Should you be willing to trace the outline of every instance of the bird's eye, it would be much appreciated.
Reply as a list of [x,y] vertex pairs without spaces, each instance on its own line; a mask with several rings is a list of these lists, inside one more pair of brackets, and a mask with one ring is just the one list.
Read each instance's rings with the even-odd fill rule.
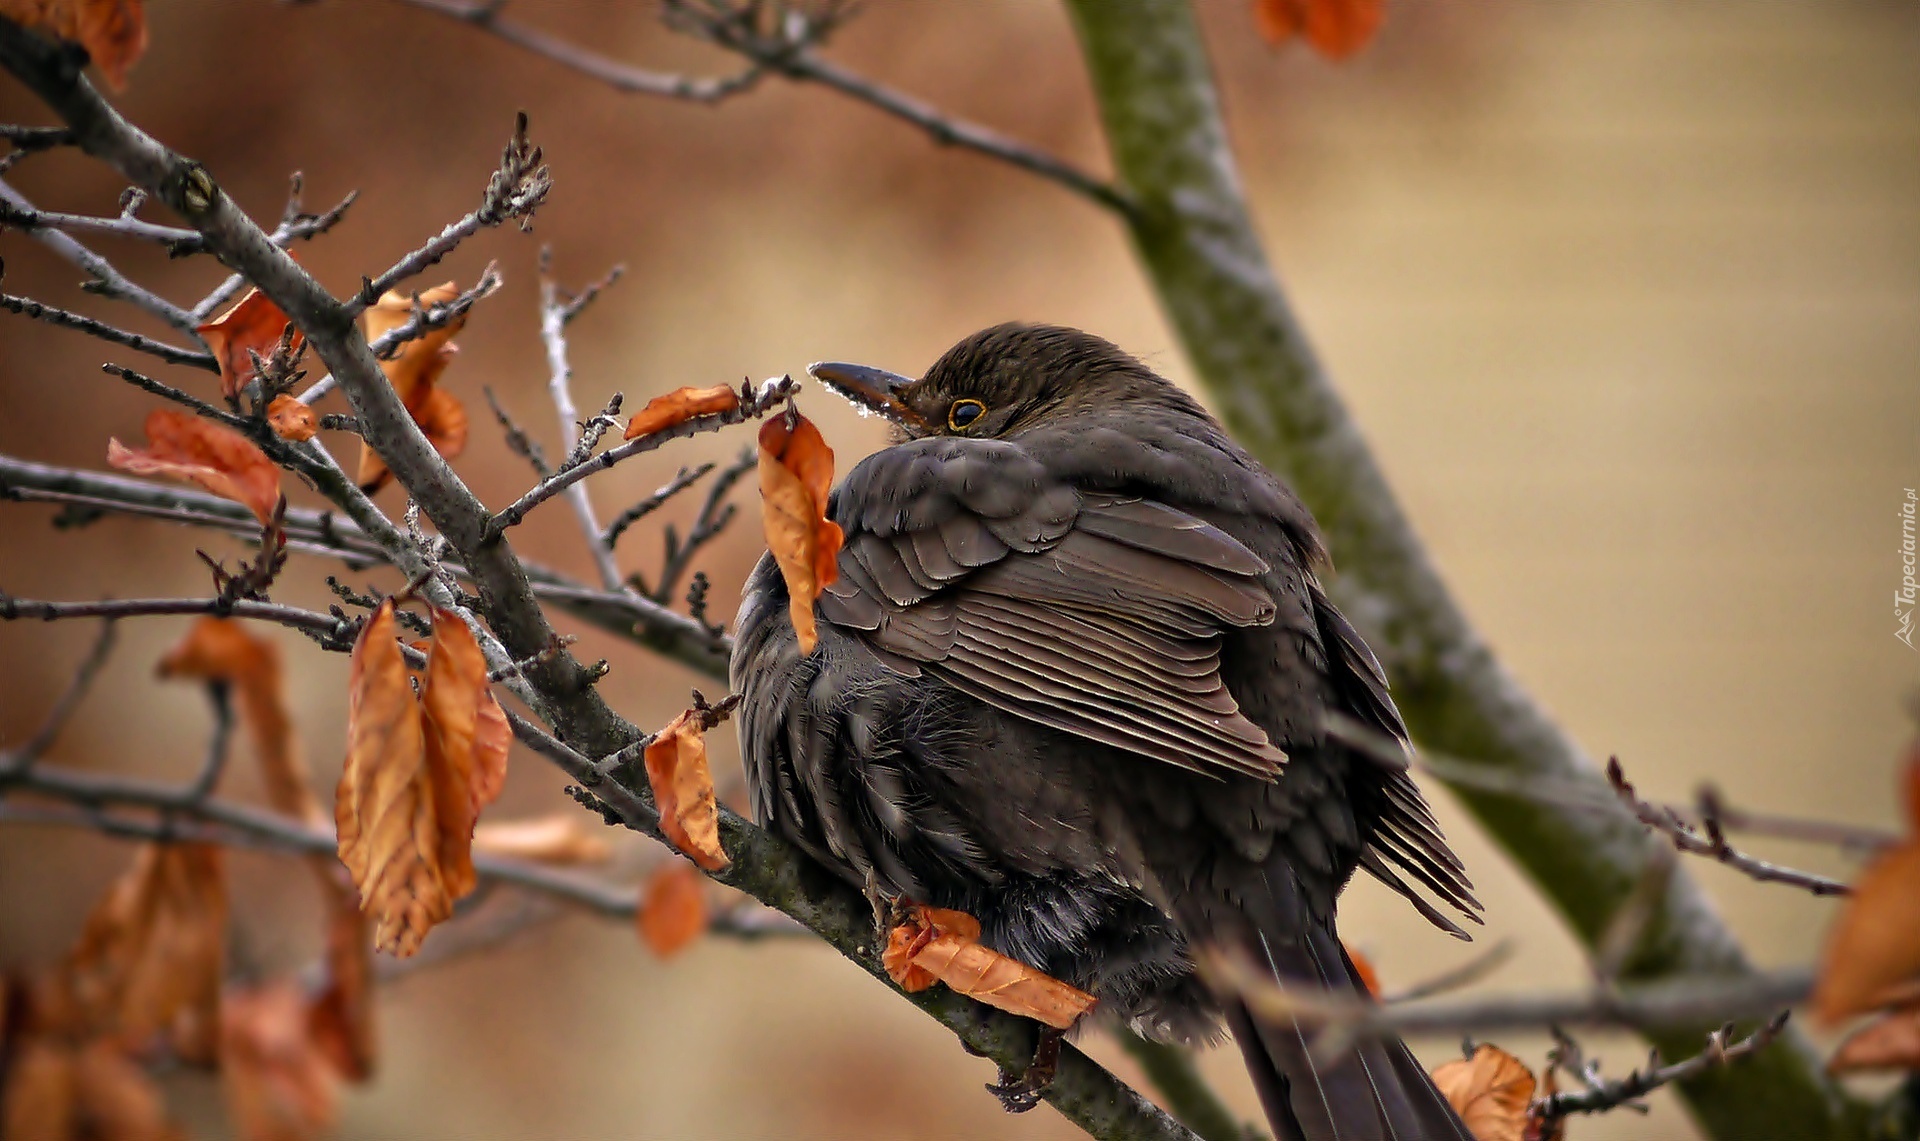
[[950,408],[948,421],[950,430],[962,430],[979,418],[985,412],[985,405],[980,401],[972,399],[963,399],[954,402]]

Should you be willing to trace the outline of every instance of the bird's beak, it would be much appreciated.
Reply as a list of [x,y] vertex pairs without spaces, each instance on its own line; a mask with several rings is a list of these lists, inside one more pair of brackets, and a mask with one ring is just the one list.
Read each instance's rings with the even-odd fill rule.
[[915,381],[911,379],[879,368],[843,362],[818,362],[808,366],[808,374],[852,403],[864,413],[878,414],[913,432],[924,433],[930,430],[923,418],[903,402],[899,393]]

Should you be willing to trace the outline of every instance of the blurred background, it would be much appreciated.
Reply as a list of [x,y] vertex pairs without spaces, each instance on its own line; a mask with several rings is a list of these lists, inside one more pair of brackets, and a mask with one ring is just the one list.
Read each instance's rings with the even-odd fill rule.
[[[1920,469],[1920,9],[1896,4],[1390,4],[1382,36],[1351,63],[1265,48],[1239,0],[1200,3],[1248,190],[1279,272],[1398,493],[1461,602],[1511,670],[1593,755],[1618,754],[1647,794],[1684,800],[1710,779],[1741,805],[1892,827],[1892,782],[1920,657],[1893,638],[1900,499]],[[439,16],[364,0],[299,5],[178,0],[152,6],[152,47],[119,103],[135,122],[206,165],[256,217],[277,218],[290,172],[304,170],[310,210],[362,192],[346,222],[299,256],[339,293],[474,206],[519,108],[528,111],[557,183],[530,236],[494,230],[468,243],[422,286],[500,261],[509,286],[476,311],[445,381],[473,413],[473,443],[456,466],[489,504],[504,505],[529,482],[486,415],[482,385],[558,448],[536,318],[536,250],[550,242],[562,279],[580,285],[622,262],[629,274],[572,328],[578,403],[779,374],[831,356],[917,373],[967,331],[1010,318],[1073,323],[1111,337],[1184,384],[1190,375],[1114,221],[1051,185],[958,151],[830,93],[775,81],[715,108],[622,95]],[[992,1068],[820,945],[711,938],[661,964],[621,925],[570,915],[489,952],[410,974],[383,991],[384,1072],[347,1100],[342,1137],[1076,1137],[1051,1109],[1008,1118],[981,1089]],[[846,65],[1101,170],[1103,149],[1067,19],[1053,3],[871,4],[828,49]],[[101,468],[106,437],[137,438],[150,401],[97,371],[103,358],[146,367],[76,334],[0,314],[0,451],[41,461]],[[200,593],[206,576],[191,552],[237,553],[233,540],[130,519],[56,533],[44,507],[0,506],[0,589],[32,598]],[[52,760],[178,779],[200,763],[208,714],[199,694],[151,675],[186,620],[124,622],[120,652]],[[60,953],[129,850],[96,835],[0,828],[0,967],[44,965]],[[1585,968],[1561,925],[1439,789],[1429,791],[1489,904],[1489,936],[1515,939],[1518,956],[1483,988],[1576,987]],[[235,857],[238,968],[264,976],[308,962],[320,935],[307,877],[280,858]],[[632,62],[716,74],[734,63],[662,31],[648,6],[587,1],[516,6],[521,18]],[[1760,963],[1810,960],[1833,905],[1688,860]],[[0,625],[0,741],[27,734],[64,685],[91,636],[84,626]],[[1470,957],[1388,894],[1360,884],[1343,907],[1343,929],[1393,989]],[[330,787],[342,748],[346,660],[279,631],[296,714],[317,778]],[[614,664],[603,690],[637,724],[663,724],[699,678],[591,632],[579,650]],[[60,153],[23,162],[8,178],[43,208],[110,214],[122,186],[96,165]],[[18,233],[1,233],[7,290],[146,327],[135,312],[78,293],[76,271]],[[632,462],[590,483],[604,519],[695,460],[728,458],[751,439],[739,428]],[[100,243],[136,279],[189,304],[220,278],[212,264]],[[532,557],[592,577],[570,512],[555,504],[516,533]],[[724,614],[761,543],[748,486],[743,518],[705,559]],[[1687,1137],[1685,1116],[1663,1092],[1648,1119],[1625,1113],[1573,1123],[1576,1138]],[[801,398],[847,465],[882,442],[879,428],[816,391]],[[499,817],[564,806],[558,771],[520,753]],[[199,1133],[224,1130],[213,1084],[183,1077],[171,1085]],[[332,565],[296,560],[275,596],[321,606]],[[1206,1066],[1243,1114],[1258,1112],[1230,1048]],[[1851,868],[1832,852],[1761,844],[1762,853],[1839,875]],[[0,121],[45,122],[44,108],[0,78]],[[1616,1073],[1643,1058],[1629,1037],[1588,1039]],[[656,528],[624,541],[625,567],[658,567]],[[1514,1035],[1502,1043],[1538,1066],[1545,1039]],[[1097,1037],[1089,1048],[1131,1079],[1128,1060]],[[212,377],[175,369],[169,379],[210,394]],[[252,772],[238,764],[227,791],[255,796]],[[643,861],[645,841],[621,837],[623,868]],[[718,769],[738,771],[724,732]],[[1431,1063],[1456,1044],[1421,1041]]]

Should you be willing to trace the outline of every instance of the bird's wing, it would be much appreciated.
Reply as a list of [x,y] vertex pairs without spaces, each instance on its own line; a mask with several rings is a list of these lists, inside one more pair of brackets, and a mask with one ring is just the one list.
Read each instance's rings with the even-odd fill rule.
[[847,532],[836,581],[820,599],[820,613],[828,622],[857,633],[891,665],[908,673],[923,668],[980,701],[1053,728],[1201,772],[1276,776],[1286,757],[1239,709],[1219,674],[1222,630],[1272,622],[1276,607],[1259,580],[1267,564],[1235,539],[1204,521],[1149,499],[1083,493],[1056,479],[1018,445],[1001,440],[924,439],[880,453],[856,467],[835,499],[835,519]]

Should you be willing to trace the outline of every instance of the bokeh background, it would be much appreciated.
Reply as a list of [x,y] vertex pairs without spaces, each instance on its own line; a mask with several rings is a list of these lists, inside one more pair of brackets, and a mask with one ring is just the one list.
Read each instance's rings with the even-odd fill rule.
[[[1261,45],[1239,0],[1201,0],[1242,170],[1271,253],[1309,330],[1456,595],[1516,676],[1596,755],[1618,754],[1645,791],[1682,800],[1708,779],[1752,807],[1891,826],[1893,774],[1920,658],[1893,638],[1900,496],[1920,479],[1920,10],[1901,4],[1393,4],[1377,44],[1344,66]],[[445,263],[462,283],[498,258],[510,285],[476,311],[446,382],[474,410],[474,444],[457,466],[488,503],[505,504],[529,478],[485,418],[483,384],[557,447],[537,329],[534,265],[540,242],[576,284],[624,262],[629,276],[573,327],[579,403],[782,373],[830,356],[917,372],[963,333],[1008,318],[1071,322],[1111,337],[1185,384],[1191,377],[1113,220],[1049,184],[957,151],[824,91],[775,82],[715,108],[624,96],[442,18],[371,0],[299,5],[179,0],[153,6],[153,45],[120,103],[136,122],[209,167],[257,216],[277,217],[290,171],[305,171],[310,209],[361,190],[348,221],[300,257],[340,292],[474,205],[518,108],[528,110],[557,182],[532,235],[489,231]],[[818,944],[713,940],[660,964],[619,924],[568,915],[492,951],[407,975],[382,992],[385,1070],[346,1102],[343,1137],[1073,1137],[1050,1109],[1007,1118],[980,1089],[991,1069]],[[871,4],[829,50],[848,65],[1099,169],[1103,150],[1067,20],[1055,4]],[[76,334],[0,317],[0,450],[36,460],[100,467],[107,436],[136,437],[149,401],[97,371],[114,353]],[[195,593],[206,583],[191,550],[238,551],[231,540],[133,520],[56,533],[45,508],[0,505],[0,589],[35,597]],[[121,651],[53,759],[92,768],[184,777],[199,762],[208,715],[197,692],[152,678],[151,664],[184,622],[123,623]],[[0,828],[0,966],[27,967],[56,957],[128,849],[89,834]],[[1577,986],[1584,971],[1570,938],[1501,856],[1438,789],[1432,795],[1516,956],[1485,988]],[[272,856],[238,857],[236,963],[262,975],[307,962],[318,937],[306,876]],[[515,6],[521,17],[627,60],[710,73],[733,65],[660,29],[647,6],[585,0]],[[1759,962],[1789,965],[1814,956],[1832,905],[1690,861]],[[30,732],[85,649],[85,628],[0,625],[0,740]],[[1343,928],[1393,986],[1411,983],[1472,954],[1364,884],[1343,908]],[[297,719],[320,781],[338,772],[346,662],[283,633]],[[581,651],[614,663],[604,691],[635,722],[663,723],[698,679],[614,640],[589,633]],[[42,207],[106,214],[122,187],[96,165],[53,154],[8,176]],[[591,484],[603,516],[660,485],[679,464],[729,456],[749,439],[738,429],[623,466]],[[6,290],[102,313],[69,266],[5,232]],[[218,269],[113,244],[121,267],[180,301],[198,298]],[[569,512],[556,504],[517,533],[521,550],[590,578]],[[705,561],[726,611],[761,543],[749,512]],[[847,464],[881,443],[879,430],[819,392],[803,399]],[[1577,1137],[1687,1137],[1685,1116],[1661,1093],[1651,1115],[1574,1122]],[[562,806],[558,772],[520,755],[500,816]],[[222,1133],[216,1090],[198,1078],[171,1083],[197,1131]],[[1235,1054],[1223,1049],[1206,1064],[1234,1105],[1256,1114]],[[277,594],[323,605],[323,567],[298,560]],[[45,121],[23,90],[0,79],[0,121]],[[1833,853],[1763,844],[1761,851],[1844,875]],[[1616,1072],[1641,1059],[1630,1038],[1591,1038]],[[625,566],[657,567],[657,531],[627,539]],[[647,860],[644,841],[624,839],[616,875]],[[1538,1064],[1541,1038],[1504,1040]],[[1134,1076],[1110,1043],[1093,1052]],[[243,764],[228,791],[255,793]]]

